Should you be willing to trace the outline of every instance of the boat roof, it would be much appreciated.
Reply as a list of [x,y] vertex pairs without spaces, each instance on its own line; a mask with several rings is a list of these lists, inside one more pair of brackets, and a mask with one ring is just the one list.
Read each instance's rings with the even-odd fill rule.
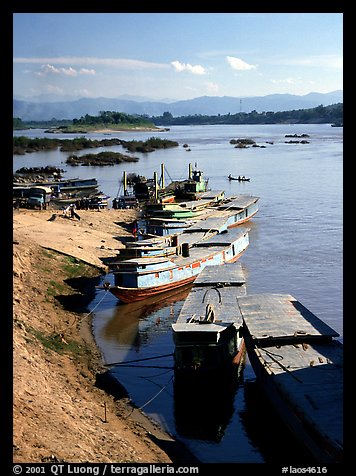
[[340,335],[337,332],[321,320],[305,307],[291,295],[287,294],[256,294],[238,298],[238,303],[244,322],[244,327],[254,342],[263,342],[265,346],[269,342],[284,341],[289,340],[298,341],[314,338],[336,337]]
[[198,231],[219,231],[224,228],[226,228],[226,224],[227,220],[225,216],[219,216],[215,217],[206,217],[208,218],[198,220],[182,233],[187,234]]
[[219,267],[215,266],[209,266],[205,267],[201,273],[199,274],[194,283],[194,287],[203,286],[240,286],[246,283],[244,274],[241,263],[237,262],[235,263],[228,263],[224,264],[223,272]]
[[170,259],[163,257],[159,257],[155,258],[155,257],[150,258],[148,257],[141,258],[137,257],[139,258],[133,258],[122,261],[119,261],[120,266],[127,264],[138,265],[136,266],[148,265],[165,264],[164,268],[168,267],[172,267],[168,265],[174,265],[174,264],[171,259]]
[[136,241],[128,242],[125,243],[125,248],[135,248],[148,247],[167,244],[167,239],[164,237],[152,237],[150,238],[144,239]]
[[224,190],[211,190],[209,191],[198,193],[199,199],[204,200],[215,200],[220,197],[226,194]]
[[197,246],[201,247],[208,246],[208,247],[219,246],[229,246],[237,240],[241,236],[245,234],[250,231],[250,228],[242,227],[235,227],[237,228],[232,228],[225,232],[215,234],[207,238],[193,244],[196,248]]
[[[176,322],[175,331],[195,331],[197,330],[207,332],[214,330],[215,332],[219,329],[213,327],[209,328],[211,324],[202,325],[198,323],[194,323],[194,320],[204,319],[206,311],[207,304],[212,305],[215,315],[215,319],[213,323],[220,326],[227,326],[233,324],[239,327],[242,325],[242,316],[239,308],[237,304],[237,298],[246,294],[245,278],[244,277],[242,267],[240,263],[231,263],[220,266],[209,266],[205,267],[195,280],[194,285],[186,299],[183,305]],[[178,324],[184,327],[177,327]],[[200,326],[199,330],[196,326]]]
[[240,194],[242,195],[238,195],[235,197],[231,197],[231,199],[218,207],[220,210],[229,209],[241,209],[245,208],[255,202],[259,200],[259,197],[250,195]]

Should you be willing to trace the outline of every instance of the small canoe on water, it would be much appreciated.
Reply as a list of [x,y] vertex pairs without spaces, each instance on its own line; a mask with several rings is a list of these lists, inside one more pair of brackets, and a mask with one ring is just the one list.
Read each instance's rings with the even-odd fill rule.
[[243,176],[234,177],[230,174],[228,177],[229,180],[244,181],[250,181],[250,178],[245,178],[247,177]]

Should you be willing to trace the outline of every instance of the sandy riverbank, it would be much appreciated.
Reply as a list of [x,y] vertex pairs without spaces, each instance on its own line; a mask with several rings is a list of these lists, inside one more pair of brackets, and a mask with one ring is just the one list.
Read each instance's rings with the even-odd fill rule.
[[188,452],[137,409],[133,408],[127,397],[111,395],[96,385],[97,377],[105,373],[100,354],[91,335],[90,315],[69,311],[63,307],[64,298],[82,298],[79,291],[71,286],[68,277],[96,276],[106,267],[102,259],[116,255],[117,249],[123,246],[118,237],[131,235],[127,224],[135,220],[136,212],[131,210],[80,211],[81,220],[64,218],[62,212],[25,210],[14,210],[13,219],[13,371],[14,375],[13,396],[13,432],[14,462],[76,462],[187,463],[196,462]]

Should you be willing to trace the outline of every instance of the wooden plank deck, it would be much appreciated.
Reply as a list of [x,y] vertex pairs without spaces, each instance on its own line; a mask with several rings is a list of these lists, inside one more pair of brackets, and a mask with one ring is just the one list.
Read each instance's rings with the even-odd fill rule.
[[276,341],[291,340],[300,340],[330,337],[337,337],[339,334],[322,321],[292,296],[283,294],[261,294],[259,295],[249,295],[239,300],[239,306],[243,316],[246,329],[254,340],[274,343]]
[[[207,304],[212,305],[215,313],[215,324],[224,323],[233,323],[239,328],[242,324],[242,317],[237,302],[237,298],[245,295],[246,291],[245,280],[240,262],[218,266],[208,266],[201,272],[195,281],[194,285],[184,303],[176,322],[176,324],[185,324],[194,316],[195,319],[204,318]],[[191,329],[191,325],[188,325],[187,330]],[[208,329],[210,326],[204,326]],[[179,327],[180,331],[183,328]]]
[[218,207],[220,210],[229,209],[241,209],[245,208],[259,199],[259,197],[250,195],[249,195],[242,194],[235,197],[230,201],[226,203],[221,205]]
[[206,218],[195,221],[191,226],[184,231],[184,234],[186,234],[197,231],[214,231],[219,232],[226,228],[227,216],[222,215],[211,217],[210,215]]

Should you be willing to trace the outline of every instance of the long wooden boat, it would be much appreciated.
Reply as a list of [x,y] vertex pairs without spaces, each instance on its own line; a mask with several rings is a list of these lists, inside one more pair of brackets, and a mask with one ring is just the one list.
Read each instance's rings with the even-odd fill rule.
[[[222,223],[221,227],[225,228],[232,228],[248,221],[260,210],[258,205],[259,197],[245,194],[241,194],[231,197],[224,198],[221,202],[216,200],[215,204],[211,203],[207,206],[196,212],[196,216],[182,219],[165,216],[159,217],[154,216],[141,219],[138,224],[141,236],[153,235],[164,236],[180,233],[199,222],[211,220],[218,220]],[[188,202],[193,204],[196,202]]]
[[229,180],[232,181],[230,180],[241,181],[250,181],[250,178],[246,178],[245,176],[241,176],[235,177],[230,175],[228,177]]
[[246,295],[245,278],[240,263],[225,264],[223,270],[215,266],[208,266],[200,273],[183,305],[176,322],[172,326],[175,349],[175,365],[177,370],[187,373],[196,373],[216,371],[219,373],[230,370],[232,364],[239,364],[244,353],[244,343],[242,335],[242,318],[237,303],[237,297]]
[[199,208],[195,206],[195,204],[189,206],[188,202],[184,202],[180,203],[173,202],[171,203],[161,203],[146,205],[145,209],[146,216],[153,217],[165,218],[181,220],[181,219],[185,220],[186,219],[195,217],[199,211]]
[[[164,236],[155,236],[132,242],[126,242],[124,248],[120,249],[117,258],[118,260],[136,258],[169,256],[182,254],[182,245],[185,244],[191,247],[196,243],[203,241],[216,234],[227,230],[225,218],[221,217],[211,217],[203,220],[199,220],[176,233]],[[115,259],[111,262],[115,265]]]
[[146,237],[151,235],[162,236],[166,236],[182,232],[192,224],[189,220],[182,220],[166,218],[144,218],[137,221],[138,222],[139,237]]
[[115,285],[109,288],[110,292],[122,301],[126,303],[145,299],[153,295],[168,291],[177,287],[192,283],[203,269],[207,266],[214,266],[236,261],[249,246],[249,229],[237,229],[232,231],[214,235],[207,239],[196,242],[190,248],[188,243],[182,243],[182,254],[174,258],[163,257],[159,258],[138,258],[121,261],[112,266],[115,279]]
[[295,436],[319,463],[341,463],[343,458],[343,344],[334,338],[340,335],[318,318],[291,295],[285,294],[261,294],[238,297],[238,304],[243,318],[243,336],[250,361],[261,387],[284,422]]
[[89,178],[85,179],[75,178],[70,179],[63,179],[39,182],[35,182],[25,185],[30,186],[46,186],[52,188],[55,194],[64,193],[84,191],[87,192],[98,188],[98,183],[96,178]]
[[179,201],[165,202],[161,201],[155,202],[149,202],[144,205],[146,217],[151,217],[173,219],[177,219],[192,218],[205,209],[210,206],[216,205],[224,199],[226,193],[222,190],[217,190],[215,191],[203,192],[196,199],[189,201]]
[[224,203],[218,206],[217,210],[220,212],[224,212],[228,216],[227,221],[227,227],[230,228],[244,223],[251,219],[259,210],[259,204],[258,206],[259,197],[245,194],[240,194],[224,201]]

